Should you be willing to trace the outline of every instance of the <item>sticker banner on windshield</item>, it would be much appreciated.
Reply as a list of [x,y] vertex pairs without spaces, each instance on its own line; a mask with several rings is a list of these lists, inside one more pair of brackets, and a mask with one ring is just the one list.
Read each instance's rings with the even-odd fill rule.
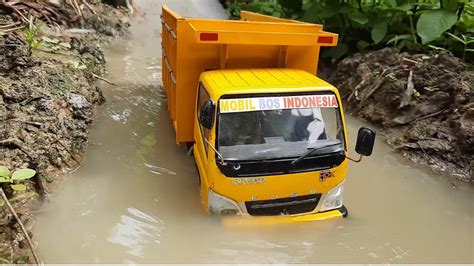
[[339,106],[335,95],[304,95],[302,96],[267,97],[255,98],[246,98],[226,99],[220,100],[220,113],[244,112],[253,111],[272,110],[302,108],[335,108]]

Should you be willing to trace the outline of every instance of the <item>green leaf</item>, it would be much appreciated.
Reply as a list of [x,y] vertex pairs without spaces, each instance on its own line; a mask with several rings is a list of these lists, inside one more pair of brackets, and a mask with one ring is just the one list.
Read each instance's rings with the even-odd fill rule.
[[395,0],[384,0],[383,3],[385,5],[391,7],[396,7],[397,5],[397,1]]
[[415,89],[414,89],[411,96],[413,96],[411,97],[417,100],[421,97],[421,94]]
[[35,49],[40,47],[42,43],[41,42],[37,40],[33,40],[31,44],[31,47],[34,48],[35,48]]
[[428,45],[428,47],[433,49],[436,50],[442,51],[446,51],[446,49],[441,47],[439,47],[432,45]]
[[381,19],[383,20],[378,20],[374,25],[371,31],[371,35],[372,39],[376,45],[377,44],[380,43],[386,35],[387,33],[388,25],[388,21],[385,19]]
[[341,5],[338,11],[339,14],[348,14],[353,12],[353,7],[350,5],[346,3]]
[[12,175],[11,180],[17,181],[20,180],[24,180],[32,178],[36,173],[36,171],[31,169],[22,169],[15,171]]
[[30,261],[28,256],[21,256],[17,258],[11,263],[16,264],[26,264],[30,262]]
[[462,2],[461,1],[451,0],[441,0],[443,4],[443,9],[448,9],[454,11],[456,11],[458,7],[458,2]]
[[307,2],[303,3],[302,9],[305,11],[309,9],[309,8],[314,4],[310,2]]
[[348,51],[348,45],[344,43],[342,44],[337,45],[339,46],[327,48],[323,51],[322,56],[326,58],[330,58],[334,61],[335,61],[344,56]]
[[367,24],[369,22],[369,18],[366,14],[359,12],[353,12],[355,13],[350,13],[348,16],[351,20],[360,24],[363,25]]
[[26,186],[22,184],[13,184],[15,185],[11,185],[11,188],[15,191],[24,191],[26,190]]
[[78,60],[74,61],[72,61],[72,65],[75,69],[82,70],[88,69],[87,68],[87,66],[80,61]]
[[457,24],[456,23],[456,28],[466,32],[474,33],[474,2],[470,2],[472,3],[465,3],[464,8],[464,12],[462,12],[461,17]]
[[9,183],[12,181],[7,177],[0,177],[0,183]]
[[60,40],[56,39],[52,39],[46,36],[42,36],[42,40],[45,42],[53,44],[57,44],[60,43]]
[[403,5],[394,7],[393,9],[406,12],[410,11],[412,9],[412,5],[410,4],[405,4]]
[[363,51],[368,47],[370,46],[370,43],[366,41],[362,40],[361,40],[357,42],[357,47],[359,51]]
[[466,48],[468,49],[465,49],[466,52],[474,52],[474,49]]
[[423,45],[436,39],[442,35],[446,31],[452,27],[457,21],[457,16],[455,12],[451,12],[443,9],[438,9],[436,10],[430,10],[421,14],[418,20],[417,25],[417,34],[421,37]]
[[303,1],[301,0],[278,0],[278,2],[282,7],[296,11],[298,11],[302,10],[303,5]]
[[408,34],[404,34],[400,35],[397,35],[389,40],[386,44],[388,45],[394,42],[398,42],[399,40],[410,39],[412,38],[412,35]]
[[60,46],[64,48],[71,49],[71,47],[70,43],[66,42],[63,42],[59,43]]
[[449,32],[446,32],[446,34],[447,34],[453,39],[463,44],[465,44],[465,40],[464,40],[457,36]]
[[8,168],[4,166],[0,166],[0,177],[6,177],[8,178],[10,174],[10,172]]
[[39,194],[33,191],[30,191],[30,192],[18,194],[8,200],[12,203],[18,201],[25,200],[23,199],[28,199],[39,196]]
[[304,21],[311,22],[316,21],[317,18],[322,19],[328,18],[334,16],[336,13],[334,9],[328,8],[323,7],[320,3],[314,3],[314,4],[310,6],[303,16],[302,20]]

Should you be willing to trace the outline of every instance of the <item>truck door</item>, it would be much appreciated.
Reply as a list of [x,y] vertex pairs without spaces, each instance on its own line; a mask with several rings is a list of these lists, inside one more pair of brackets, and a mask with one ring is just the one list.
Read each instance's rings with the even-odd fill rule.
[[199,123],[200,111],[202,107],[211,97],[201,82],[198,89],[197,110],[196,112],[197,116],[196,120],[199,128],[198,135],[199,135],[196,139],[196,143],[195,152],[197,152],[198,159],[198,165],[201,177],[201,179],[208,181],[207,176],[208,160],[209,150],[209,146],[206,142],[206,140],[211,142],[210,137],[211,129],[206,128]]

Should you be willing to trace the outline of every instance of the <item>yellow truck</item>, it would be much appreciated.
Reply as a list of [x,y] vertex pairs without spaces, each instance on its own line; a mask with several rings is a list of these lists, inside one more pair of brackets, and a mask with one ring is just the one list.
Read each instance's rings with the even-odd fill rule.
[[316,76],[320,47],[337,45],[339,35],[323,31],[322,25],[312,24],[276,18],[242,11],[240,21],[198,19],[181,17],[164,5],[162,11],[162,76],[168,111],[175,130],[177,144],[185,144],[194,156],[199,175],[201,196],[204,207],[212,214],[229,215],[237,214],[255,216],[285,215],[296,220],[314,220],[347,216],[347,210],[343,204],[344,181],[347,175],[348,160],[360,161],[362,156],[371,156],[376,133],[368,128],[360,128],[356,145],[360,158],[356,160],[348,158],[348,142],[342,104],[337,88]]

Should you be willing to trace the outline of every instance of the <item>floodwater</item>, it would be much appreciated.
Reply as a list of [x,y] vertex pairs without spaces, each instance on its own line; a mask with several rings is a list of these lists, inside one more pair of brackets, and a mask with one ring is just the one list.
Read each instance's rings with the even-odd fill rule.
[[[345,204],[349,210],[349,217],[345,219],[303,223],[275,224],[260,223],[252,218],[227,218],[207,216],[200,204],[197,175],[192,158],[188,157],[184,148],[176,146],[172,127],[167,114],[165,97],[159,88],[161,73],[160,28],[160,6],[164,1],[143,0],[137,1],[147,13],[147,17],[133,22],[131,40],[115,42],[107,50],[109,78],[119,85],[115,87],[104,84],[104,93],[108,101],[98,112],[97,120],[91,131],[91,141],[83,166],[73,173],[67,175],[47,205],[48,210],[37,217],[34,232],[41,256],[46,263],[246,263],[474,263],[474,190],[472,186],[453,185],[452,181],[415,168],[394,153],[381,142],[377,142],[373,156],[358,164],[351,164],[345,190]],[[214,18],[225,17],[225,13],[216,1],[177,0],[164,2],[185,16]],[[361,122],[349,117],[349,135],[354,139]]]

